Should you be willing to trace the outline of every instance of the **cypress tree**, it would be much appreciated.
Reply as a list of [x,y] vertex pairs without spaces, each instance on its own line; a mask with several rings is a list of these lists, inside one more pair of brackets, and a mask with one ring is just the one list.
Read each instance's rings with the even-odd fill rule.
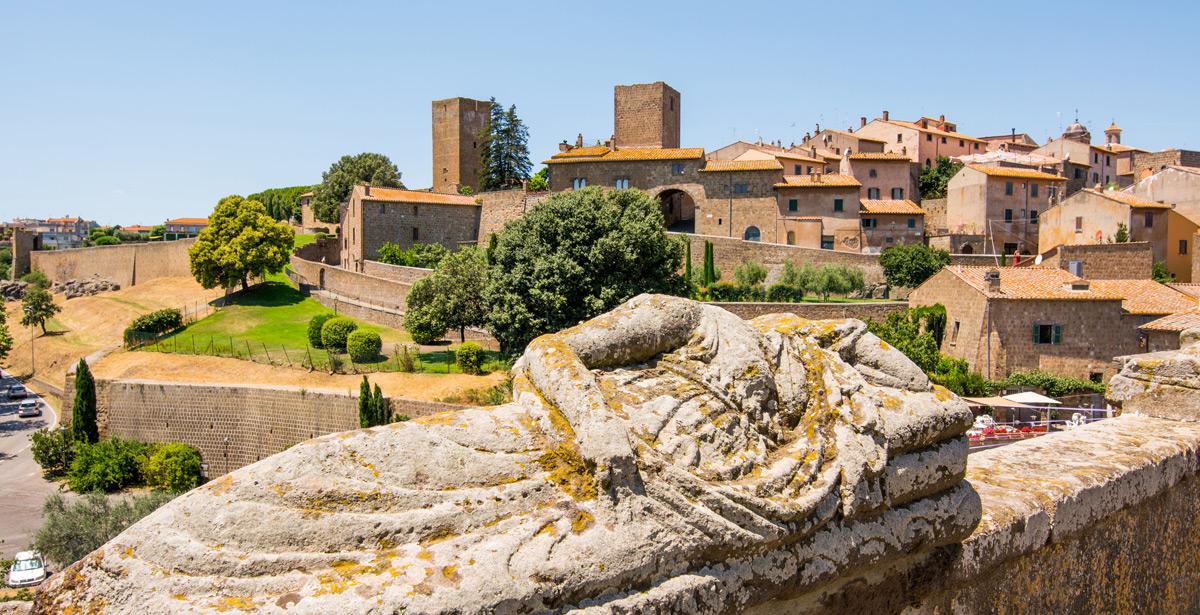
[[360,385],[360,390],[358,402],[358,408],[360,423],[360,427],[368,427],[372,426],[373,410],[373,399],[370,386],[365,374]]
[[82,358],[76,368],[75,391],[75,396],[72,408],[72,417],[71,430],[73,438],[78,441],[89,443],[96,443],[99,439],[97,420],[97,409],[95,381],[86,362]]
[[382,393],[379,385],[375,384],[374,388],[373,403],[375,413],[375,420],[374,425],[383,425],[389,423],[389,410],[387,402]]
[[685,280],[689,287],[693,284],[692,250],[690,238],[685,238]]

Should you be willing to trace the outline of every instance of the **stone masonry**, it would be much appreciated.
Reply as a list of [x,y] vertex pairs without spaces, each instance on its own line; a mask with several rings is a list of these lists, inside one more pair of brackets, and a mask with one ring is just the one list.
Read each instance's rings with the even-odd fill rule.
[[680,93],[661,81],[649,84],[618,85],[614,87],[614,126],[616,143],[620,147],[641,147],[678,148],[680,143]]
[[432,101],[432,168],[433,190],[440,193],[457,194],[460,186],[477,188],[481,170],[480,145],[480,136],[489,119],[491,102],[457,97]]

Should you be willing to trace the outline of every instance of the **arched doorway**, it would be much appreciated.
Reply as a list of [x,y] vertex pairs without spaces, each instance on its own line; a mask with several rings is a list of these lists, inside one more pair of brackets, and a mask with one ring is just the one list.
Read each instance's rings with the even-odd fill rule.
[[747,241],[756,241],[756,242],[761,240],[761,234],[759,229],[755,226],[750,226],[745,229],[743,239]]
[[973,254],[974,250],[970,243],[961,245],[961,254]]
[[672,231],[690,233],[695,232],[695,202],[687,192],[677,189],[667,189],[657,195],[667,228]]

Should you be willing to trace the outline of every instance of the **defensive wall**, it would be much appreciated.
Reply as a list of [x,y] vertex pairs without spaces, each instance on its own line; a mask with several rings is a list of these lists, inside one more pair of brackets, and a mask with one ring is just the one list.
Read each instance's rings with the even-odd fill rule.
[[735,268],[745,262],[752,261],[763,265],[769,270],[768,283],[776,279],[781,275],[784,263],[789,262],[799,266],[810,264],[817,266],[824,264],[838,264],[857,267],[863,270],[865,281],[869,284],[880,284],[884,282],[883,270],[878,261],[878,255],[818,249],[779,244],[748,241],[737,238],[692,234],[670,233],[689,240],[691,244],[691,258],[693,267],[702,267],[704,257],[704,245],[706,241],[713,243],[714,262],[726,280],[731,279]]
[[133,286],[153,279],[167,277],[191,277],[188,249],[195,243],[195,238],[180,240],[58,250],[37,250],[29,253],[31,267],[46,274],[53,283],[74,279],[101,278],[111,280],[124,287]]
[[884,321],[889,313],[905,311],[908,307],[907,301],[890,301],[886,302],[822,303],[781,303],[759,302],[707,302],[725,309],[746,320],[769,314],[792,313],[804,318],[813,320],[853,318],[865,321]]
[[[177,441],[187,443],[200,451],[209,477],[218,476],[283,450],[299,442],[321,435],[359,428],[357,391],[311,390],[295,387],[179,383],[137,380],[96,380],[98,423],[102,437],[114,436],[152,442]],[[404,398],[387,398],[394,414],[418,417],[463,407],[458,405]],[[67,376],[66,390],[73,390],[73,376]],[[61,419],[69,420],[69,408]]]

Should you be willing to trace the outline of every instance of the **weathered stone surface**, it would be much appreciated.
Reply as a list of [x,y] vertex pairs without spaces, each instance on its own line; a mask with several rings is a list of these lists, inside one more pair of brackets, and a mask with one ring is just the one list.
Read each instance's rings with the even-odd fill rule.
[[779,314],[747,322],[720,308],[669,297],[640,296],[617,310],[564,332],[534,340],[514,369],[514,403],[441,414],[404,423],[319,437],[220,478],[175,500],[46,583],[34,607],[38,613],[94,609],[112,613],[250,610],[269,613],[526,612],[579,609],[601,612],[733,612],[778,596],[793,595],[852,570],[966,537],[980,518],[979,497],[961,478],[967,463],[963,435],[972,418],[964,403],[929,382],[908,360],[853,321],[810,321]]
[[23,298],[28,283],[18,280],[0,280],[0,297],[5,301],[15,301]]
[[108,279],[95,277],[87,279],[73,279],[54,283],[51,289],[53,293],[61,293],[69,299],[84,296],[89,296],[105,292],[119,290],[121,285]]
[[1180,350],[1117,357],[1118,372],[1110,381],[1106,394],[1109,399],[1121,405],[1125,413],[1138,414],[1184,421],[1200,421],[1200,329],[1190,329],[1180,333]]

